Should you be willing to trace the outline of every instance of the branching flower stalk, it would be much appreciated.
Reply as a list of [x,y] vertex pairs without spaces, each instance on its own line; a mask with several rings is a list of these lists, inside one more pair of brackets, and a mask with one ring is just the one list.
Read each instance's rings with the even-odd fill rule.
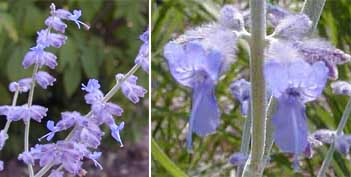
[[[137,71],[142,66],[139,64],[135,64],[125,75],[122,79],[116,79],[116,84],[112,87],[110,91],[109,90],[105,96],[104,95],[103,102],[107,102],[117,93],[123,83]],[[34,177],[41,177],[47,173],[54,165],[54,163],[50,163],[50,164],[44,166],[41,170],[36,173]],[[76,128],[75,126],[65,139],[67,141],[69,141],[73,135],[75,130],[76,130]],[[91,111],[84,116],[86,118],[90,118],[91,114],[92,116],[92,111]],[[63,166],[61,165],[55,170],[59,170],[63,168]]]
[[[78,20],[81,15],[81,10],[74,10],[73,13],[64,9],[56,9],[55,5],[51,3],[50,10],[51,15],[44,21],[47,28],[39,31],[36,43],[24,57],[22,64],[25,69],[34,66],[33,73],[31,78],[23,78],[16,82],[12,82],[9,86],[9,90],[14,93],[13,102],[11,106],[5,105],[0,107],[0,115],[6,116],[7,122],[4,129],[0,133],[0,151],[8,138],[7,132],[10,126],[11,121],[23,120],[25,125],[24,146],[24,150],[17,158],[27,164],[30,177],[41,177],[53,167],[57,165],[57,169],[51,171],[49,177],[62,177],[66,172],[76,176],[83,176],[86,172],[82,167],[83,159],[90,159],[96,167],[103,169],[97,160],[103,153],[95,151],[101,143],[102,137],[105,133],[99,127],[106,124],[109,127],[112,137],[123,146],[120,133],[124,127],[124,122],[116,123],[115,116],[122,116],[123,108],[118,105],[109,101],[116,93],[120,88],[125,97],[135,104],[138,103],[147,91],[141,86],[137,84],[138,77],[133,74],[141,67],[145,72],[149,73],[149,34],[147,29],[139,38],[143,43],[139,49],[139,53],[135,59],[135,66],[125,75],[120,73],[116,75],[116,84],[106,95],[101,91],[99,82],[95,79],[90,79],[86,85],[82,84],[82,90],[86,92],[85,98],[85,102],[90,105],[91,110],[87,115],[83,116],[77,111],[67,112],[61,112],[61,120],[56,123],[50,119],[47,123],[47,128],[51,131],[39,139],[40,142],[44,137],[47,141],[51,141],[56,133],[73,128],[71,132],[66,140],[60,140],[54,143],[42,144],[37,144],[33,147],[29,147],[30,122],[32,118],[39,123],[47,114],[48,109],[42,106],[37,105],[33,105],[33,97],[36,84],[46,90],[48,86],[52,86],[56,79],[48,73],[40,70],[44,65],[53,69],[57,66],[56,55],[43,49],[50,47],[60,48],[66,42],[67,38],[63,33],[67,27],[63,20],[73,21],[79,28],[82,24],[86,29],[90,29],[88,25]],[[20,106],[16,106],[16,104],[19,93],[29,92],[27,104]],[[33,166],[37,160],[42,168],[35,176]],[[0,171],[3,171],[3,161],[0,161]],[[55,32],[50,32],[52,28]]]

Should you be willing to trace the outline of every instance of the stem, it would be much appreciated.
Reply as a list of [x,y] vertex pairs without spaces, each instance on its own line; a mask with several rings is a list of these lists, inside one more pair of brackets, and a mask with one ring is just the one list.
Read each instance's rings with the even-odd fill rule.
[[[35,75],[37,72],[39,68],[39,65],[35,65],[33,70],[31,86],[28,99],[27,106],[30,107],[32,106],[34,92],[35,86]],[[29,141],[30,123],[30,118],[28,121],[24,121],[25,127],[24,144],[24,146],[25,152],[29,152]],[[33,168],[31,164],[27,164],[30,177],[32,177],[34,176],[34,172]]]
[[[140,68],[140,64],[136,64],[124,75],[123,79],[117,81],[116,83],[110,91],[106,94],[105,95],[103,99],[103,102],[107,102],[116,94],[123,83],[125,81],[132,75]],[[50,163],[46,165],[33,177],[41,177],[47,173],[54,165],[54,163]],[[65,139],[65,140],[69,140],[73,135],[76,130],[76,128],[75,126],[72,130]],[[84,117],[88,118],[92,115],[92,111],[91,111],[84,116]],[[58,167],[58,168],[62,168],[62,165]]]
[[273,146],[274,140],[273,135],[273,131],[274,129],[272,125],[272,117],[275,111],[277,100],[272,96],[271,96],[267,108],[266,128],[266,138],[265,151],[263,161],[264,159],[263,168],[264,168],[269,161],[270,157],[270,152]]
[[[350,115],[351,111],[351,97],[350,97],[347,104],[340,121],[338,126],[336,130],[336,137],[341,135],[348,119]],[[325,158],[322,165],[317,177],[324,177],[327,169],[330,164],[332,160],[333,154],[335,150],[335,143],[333,142],[330,146]]]
[[312,27],[310,30],[310,34],[311,34],[316,30],[323,8],[325,4],[326,0],[305,0],[304,5],[302,11],[302,13],[306,14],[310,19],[312,22]]
[[[242,141],[240,149],[240,152],[244,154],[244,155],[248,155],[249,153],[251,129],[252,120],[251,111],[250,107],[249,106],[248,114],[245,120],[244,125],[242,136]],[[241,176],[243,170],[243,166],[238,166],[237,172],[236,175],[237,177]]]
[[[19,90],[17,89],[14,94],[14,96],[12,100],[12,106],[15,106],[16,105],[19,93]],[[7,121],[4,128],[4,133],[7,134],[7,133],[12,121],[11,120],[7,120]]]
[[265,80],[263,71],[264,63],[264,54],[266,31],[266,0],[250,0],[250,5],[251,23],[251,34],[250,51],[251,55],[250,60],[250,79],[252,84],[251,91],[251,113],[253,122],[252,127],[251,149],[249,158],[244,167],[243,177],[258,177],[262,176],[263,171],[262,166],[262,161],[264,153],[265,147],[266,109],[266,97]]

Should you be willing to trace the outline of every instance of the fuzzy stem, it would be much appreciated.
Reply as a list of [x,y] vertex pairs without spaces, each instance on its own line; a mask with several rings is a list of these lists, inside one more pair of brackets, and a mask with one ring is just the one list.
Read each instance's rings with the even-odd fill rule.
[[269,161],[270,157],[270,152],[273,146],[274,141],[273,134],[272,117],[276,107],[277,101],[273,96],[271,96],[267,108],[266,126],[266,137],[265,152],[263,160],[264,160],[263,166],[263,170],[264,168]]
[[[123,83],[124,82],[137,71],[140,67],[140,66],[141,65],[137,64],[133,66],[130,71],[127,72],[121,80],[117,80],[116,84],[113,87],[104,97],[103,100],[103,102],[108,102],[118,91]],[[53,163],[50,163],[46,165],[33,177],[41,177],[47,173],[54,165]],[[65,139],[65,140],[69,140],[73,135],[76,130],[76,127],[73,128],[73,129],[68,135]],[[84,117],[88,118],[92,115],[92,111],[91,111],[84,116]],[[62,165],[58,167],[58,168],[62,168]]]
[[251,28],[251,32],[250,51],[251,55],[250,60],[250,79],[252,84],[251,91],[251,104],[252,126],[251,149],[249,158],[244,167],[243,177],[261,177],[263,172],[262,165],[265,146],[266,132],[265,134],[266,122],[266,108],[265,101],[266,97],[265,80],[263,71],[264,63],[264,54],[266,31],[266,0],[250,0]]
[[[30,107],[32,106],[33,99],[35,86],[35,75],[38,71],[39,67],[39,65],[35,65],[33,70],[31,86],[27,103],[27,106]],[[29,141],[30,123],[30,118],[28,121],[24,121],[25,127],[24,144],[24,148],[25,152],[29,152]],[[30,177],[32,177],[34,176],[34,172],[33,168],[31,164],[27,164]]]
[[[16,105],[19,93],[19,90],[17,89],[14,94],[12,101],[12,106],[15,106]],[[7,120],[6,124],[5,125],[4,130],[3,130],[6,135],[7,133],[12,121],[11,120]]]
[[[248,114],[246,118],[245,119],[244,126],[242,134],[242,140],[240,150],[240,152],[244,154],[244,155],[248,155],[249,153],[250,143],[251,131],[251,127],[252,121],[251,110],[249,106]],[[237,171],[236,176],[241,176],[243,169],[243,167],[239,165]]]
[[[338,136],[342,135],[343,130],[346,124],[349,117],[350,117],[351,109],[351,98],[349,98],[348,102],[342,116],[338,126],[336,130],[336,136]],[[332,160],[333,154],[335,150],[335,143],[333,142],[330,146],[325,158],[322,165],[317,177],[324,177],[327,169],[330,164]]]
[[302,13],[306,14],[310,19],[312,22],[312,27],[310,30],[310,34],[311,34],[316,30],[317,26],[318,23],[325,4],[326,0],[305,0],[304,5],[302,11]]

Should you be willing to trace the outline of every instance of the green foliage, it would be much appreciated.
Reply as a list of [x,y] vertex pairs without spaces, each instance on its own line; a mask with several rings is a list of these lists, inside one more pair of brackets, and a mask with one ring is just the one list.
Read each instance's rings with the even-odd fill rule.
[[[187,29],[213,20],[216,16],[216,9],[225,4],[241,2],[241,7],[248,8],[248,1],[234,0],[218,0],[208,1],[186,0],[166,0],[160,1],[152,0],[152,115],[152,135],[159,147],[179,168],[190,176],[228,176],[234,173],[235,168],[226,162],[232,153],[240,150],[240,140],[244,119],[240,114],[239,104],[231,95],[228,87],[232,81],[238,78],[248,78],[248,53],[240,47],[238,55],[238,61],[234,64],[226,75],[222,77],[216,89],[216,93],[222,112],[221,123],[218,132],[202,139],[194,135],[194,144],[193,153],[189,154],[185,147],[185,136],[191,103],[191,91],[181,87],[172,79],[162,55],[164,43],[183,33]],[[349,0],[327,1],[318,28],[319,36],[330,41],[339,48],[350,54],[351,38],[351,31],[350,20],[351,6]],[[329,84],[322,97],[319,101],[308,105],[307,110],[310,131],[323,128],[330,128],[335,129],[340,119],[347,101],[345,97],[332,95]],[[265,171],[265,176],[282,176],[287,177],[316,176],[328,147],[326,146],[319,149],[312,159],[303,159],[301,173],[294,173],[291,164],[292,158],[279,152],[275,146],[272,151],[271,162]],[[339,154],[335,152],[333,162],[326,176],[350,176],[351,168],[350,162]],[[278,4],[296,12],[300,11],[303,4],[303,0],[291,0],[285,1],[271,0],[270,3]],[[172,176],[156,158],[152,160],[152,176]],[[350,72],[349,65],[339,66],[340,80],[350,80]],[[351,125],[349,122],[345,129],[345,133],[351,133]]]
[[[34,103],[43,105],[49,108],[48,118],[45,118],[41,124],[33,123],[31,129],[31,145],[37,143],[37,139],[47,133],[46,121],[50,119],[59,120],[60,112],[77,110],[83,114],[87,113],[89,106],[85,104],[84,94],[80,89],[81,83],[86,83],[89,78],[96,78],[101,82],[103,92],[106,92],[115,84],[115,74],[126,72],[132,67],[140,45],[142,44],[138,37],[148,27],[148,0],[118,0],[114,1],[106,0],[67,0],[55,2],[56,6],[71,10],[76,9],[82,9],[82,20],[91,25],[90,30],[78,29],[74,23],[68,22],[66,33],[68,37],[67,43],[61,49],[49,49],[58,56],[58,67],[54,70],[47,70],[57,78],[54,87],[44,90],[38,87],[35,91]],[[31,77],[32,67],[26,70],[22,68],[23,57],[30,47],[35,45],[36,31],[45,27],[44,21],[49,15],[51,1],[38,0],[38,1],[19,0],[15,1],[0,1],[0,104],[11,104],[12,95],[7,91],[7,87],[10,82],[23,77]],[[148,118],[143,115],[148,115],[148,96],[143,99],[142,103],[134,105],[119,93],[112,99],[124,108],[123,118],[118,118],[117,122],[126,121],[126,126],[121,135],[128,142],[132,144],[139,139],[142,129],[148,126]],[[5,148],[0,154],[1,159],[12,158],[22,150],[23,132],[23,122],[16,122],[11,125],[10,132],[10,138]],[[138,75],[140,84],[148,89],[148,75],[140,70],[136,75]],[[111,148],[119,147],[107,133],[104,146]],[[20,95],[18,104],[26,104],[27,94]],[[4,127],[5,119],[0,118],[0,127]],[[61,139],[65,137],[66,133],[61,133],[56,137]]]

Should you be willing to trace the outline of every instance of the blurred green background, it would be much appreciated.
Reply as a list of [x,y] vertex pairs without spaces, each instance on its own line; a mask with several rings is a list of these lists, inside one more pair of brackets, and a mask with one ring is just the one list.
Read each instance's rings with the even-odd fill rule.
[[[219,176],[229,176],[235,168],[226,162],[232,153],[240,151],[240,140],[244,119],[240,114],[240,106],[238,101],[234,100],[228,87],[233,80],[244,77],[248,79],[248,54],[239,47],[238,61],[233,65],[228,73],[222,77],[216,89],[216,95],[222,112],[221,123],[216,133],[201,140],[198,136],[194,136],[194,154],[187,153],[185,146],[185,136],[187,123],[191,106],[191,91],[179,86],[171,76],[162,55],[164,45],[170,40],[181,34],[187,29],[209,22],[213,21],[218,14],[218,10],[225,4],[236,3],[244,10],[248,10],[248,0],[152,0],[152,131],[152,136],[169,158],[182,170],[190,176],[214,177]],[[351,54],[351,0],[327,0],[318,28],[319,36],[329,40],[332,44]],[[307,108],[308,120],[310,131],[323,128],[335,129],[339,121],[347,101],[346,97],[332,95],[329,83],[322,97],[318,101],[308,104]],[[306,176],[311,177],[316,176],[328,147],[324,146],[316,151],[315,156],[311,159],[302,159],[302,168],[300,173],[293,173],[291,158],[281,153],[274,147],[272,152],[271,161],[265,171],[265,176],[288,177],[292,176],[299,177]],[[351,161],[336,152],[332,164],[326,176],[351,177]],[[302,0],[271,0],[267,2],[287,8],[292,11],[299,12],[303,4]],[[152,176],[166,177],[171,175],[153,157],[152,164]],[[339,66],[339,79],[350,80],[350,64]],[[351,120],[345,128],[345,133],[351,133]]]
[[[99,80],[105,93],[115,84],[115,74],[127,72],[134,64],[134,60],[142,43],[138,38],[148,26],[148,0],[67,0],[47,1],[41,0],[37,1],[29,0],[9,0],[0,2],[0,104],[11,104],[12,95],[7,89],[9,82],[25,77],[29,77],[32,72],[32,68],[26,70],[22,68],[21,62],[28,49],[35,45],[36,31],[45,27],[44,21],[49,15],[51,1],[58,7],[72,10],[79,9],[83,10],[81,20],[91,25],[90,30],[79,30],[73,22],[67,22],[68,26],[66,33],[68,39],[65,45],[59,49],[48,49],[58,55],[58,67],[54,70],[47,71],[57,78],[54,87],[50,87],[46,90],[37,87],[35,91],[34,104],[39,104],[49,108],[48,115],[40,125],[32,120],[30,136],[31,144],[38,143],[37,139],[47,133],[46,121],[50,119],[58,120],[60,112],[77,110],[84,114],[89,111],[89,106],[85,104],[84,94],[80,89],[81,83],[86,83],[89,78],[95,78]],[[104,127],[106,134],[101,147],[104,152],[111,151],[111,153],[123,152],[127,155],[119,155],[120,162],[124,162],[123,158],[130,161],[123,163],[127,165],[135,161],[144,162],[143,167],[147,174],[148,164],[147,150],[148,146],[148,93],[139,104],[134,105],[119,92],[112,100],[124,108],[124,113],[122,117],[115,120],[118,122],[125,121],[126,125],[121,135],[126,144],[125,148],[119,148],[119,144],[113,140],[109,133],[108,128]],[[0,153],[0,160],[10,161],[17,158],[17,154],[23,151],[24,124],[20,121],[12,124],[9,133],[10,137],[4,149]],[[139,78],[138,83],[148,89],[148,74],[140,70],[136,74]],[[25,104],[28,94],[22,94],[19,99],[19,104]],[[59,133],[54,140],[63,139],[67,133]],[[5,125],[5,117],[0,118],[0,128]],[[117,171],[123,164],[115,163],[113,165]],[[110,177],[121,173],[116,172]]]

